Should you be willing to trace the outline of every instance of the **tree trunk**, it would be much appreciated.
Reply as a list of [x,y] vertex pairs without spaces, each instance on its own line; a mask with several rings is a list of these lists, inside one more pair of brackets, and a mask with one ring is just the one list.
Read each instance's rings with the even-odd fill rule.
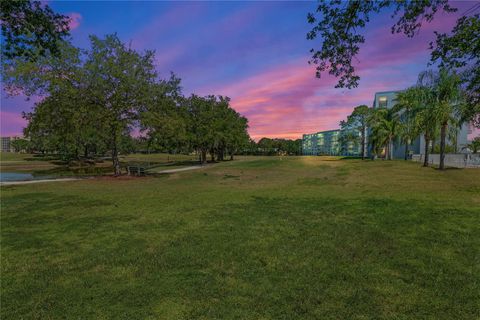
[[217,153],[217,160],[219,161],[223,161],[224,159],[224,149],[222,148],[220,148]]
[[393,142],[391,137],[388,141],[388,160],[392,160],[393,158]]
[[404,160],[408,160],[409,146],[408,140],[405,145],[405,153]]
[[112,125],[111,129],[112,133],[112,159],[114,170],[114,176],[118,176],[121,175],[121,169],[119,160],[118,155],[117,136],[117,131],[115,125]]
[[201,152],[200,156],[201,158],[201,164],[205,164],[207,161],[206,149],[202,149]]
[[[458,128],[455,128],[455,132],[454,139],[455,139],[454,150],[455,153],[458,153],[458,133],[459,133],[457,129]],[[460,129],[461,131],[461,126]]]
[[435,144],[436,142],[434,137],[431,141],[432,141],[432,144],[430,153],[433,153],[431,154],[435,153]]
[[233,161],[234,159],[234,154],[232,153],[230,153],[230,160]]
[[365,158],[365,132],[366,128],[364,127],[362,127],[362,131],[361,136],[362,141],[361,145],[362,149],[362,160],[366,159]]
[[388,139],[386,154],[386,159],[388,160],[392,160],[392,147],[391,138]]
[[211,158],[211,162],[215,162],[215,153],[213,149],[211,149],[210,152]]
[[439,168],[440,170],[444,170],[445,168],[444,159],[445,161],[445,153],[446,133],[448,125],[447,123],[443,123],[441,127],[440,147],[440,161]]
[[118,155],[118,151],[116,143],[116,141],[115,141],[113,146],[112,153],[112,158],[114,170],[114,175],[117,176],[121,175],[121,169],[119,160]]
[[428,160],[429,152],[429,148],[430,138],[429,140],[426,136],[425,139],[425,150],[424,161],[423,165],[424,167],[428,167],[429,165]]

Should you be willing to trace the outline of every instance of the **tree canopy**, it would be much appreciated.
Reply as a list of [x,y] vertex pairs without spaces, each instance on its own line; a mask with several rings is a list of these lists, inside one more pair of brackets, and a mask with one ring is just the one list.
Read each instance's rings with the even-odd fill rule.
[[[168,79],[160,79],[153,63],[155,53],[151,51],[139,52],[124,44],[115,33],[102,38],[90,36],[91,48],[84,50],[77,49],[67,42],[62,43],[60,56],[49,55],[41,57],[35,61],[17,60],[9,75],[9,85],[27,94],[44,94],[44,98],[38,103],[33,111],[23,115],[29,121],[24,134],[31,139],[31,146],[40,151],[60,153],[65,160],[93,155],[110,154],[116,175],[121,173],[119,154],[135,149],[135,144],[146,142],[146,149],[173,152],[199,152],[202,163],[207,161],[206,156],[209,152],[213,160],[223,160],[227,153],[233,160],[233,155],[249,143],[248,120],[230,107],[230,98],[212,95],[202,97],[195,95],[184,97],[181,90],[181,80],[172,73]],[[133,139],[132,135],[136,130],[139,139]]]
[[62,41],[69,35],[69,17],[55,13],[48,5],[44,5],[39,1],[19,0],[9,1],[0,1],[0,16],[3,40],[2,49],[2,59],[19,59],[33,61],[39,57],[51,54],[55,55],[59,54],[58,44]]
[[[360,45],[366,41],[362,31],[374,16],[388,9],[393,10],[392,17],[395,21],[391,28],[391,33],[403,33],[408,37],[414,37],[424,22],[431,22],[439,11],[454,12],[458,10],[451,6],[447,0],[417,1],[402,1],[384,0],[378,1],[332,0],[319,3],[314,13],[308,13],[307,21],[314,26],[307,35],[307,39],[314,40],[318,38],[322,41],[318,49],[311,49],[312,56],[309,62],[315,65],[317,78],[325,71],[339,79],[336,87],[354,88],[358,86],[360,77],[357,73],[352,61],[360,51]],[[459,19],[450,37],[444,34],[437,34],[437,39],[431,60],[444,59],[448,63],[468,60],[469,55],[476,54],[478,60],[478,46],[469,47],[465,45],[470,40],[478,44],[478,14],[470,17],[463,17]]]

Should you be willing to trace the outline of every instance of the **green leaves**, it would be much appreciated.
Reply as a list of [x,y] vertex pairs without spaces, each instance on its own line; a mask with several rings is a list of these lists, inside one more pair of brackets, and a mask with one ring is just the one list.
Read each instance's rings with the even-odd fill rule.
[[[211,95],[206,97],[200,97],[192,94],[188,99],[184,100],[188,118],[188,127],[189,139],[191,146],[202,154],[208,151],[212,153],[218,153],[222,155],[228,151],[232,156],[241,147],[249,142],[249,136],[247,132],[248,124],[248,120],[242,116],[230,107],[230,100],[228,97],[216,96]],[[206,162],[206,159],[201,160]]]
[[346,88],[354,88],[358,86],[360,78],[356,73],[355,67],[352,62],[353,58],[359,53],[360,45],[364,43],[365,39],[361,32],[369,21],[372,14],[376,14],[388,7],[394,7],[393,18],[400,14],[399,20],[391,27],[391,33],[403,33],[409,37],[413,37],[424,21],[430,22],[441,8],[444,12],[453,12],[457,9],[450,7],[447,0],[399,1],[386,0],[378,1],[359,1],[351,0],[347,2],[339,0],[330,1],[322,1],[317,7],[316,12],[307,14],[307,22],[313,25],[312,29],[307,33],[307,39],[311,40],[320,39],[320,49],[310,49],[311,57],[309,63],[315,65],[316,75],[319,79],[324,72],[339,78],[338,82],[335,87]]
[[19,59],[34,62],[40,57],[44,56],[53,55],[57,56],[60,52],[59,47],[60,43],[65,40],[69,33],[69,24],[70,18],[63,15],[54,13],[48,5],[43,5],[39,1],[17,0],[13,1],[0,1],[0,19],[2,22],[2,35],[4,42],[2,45],[2,60]]

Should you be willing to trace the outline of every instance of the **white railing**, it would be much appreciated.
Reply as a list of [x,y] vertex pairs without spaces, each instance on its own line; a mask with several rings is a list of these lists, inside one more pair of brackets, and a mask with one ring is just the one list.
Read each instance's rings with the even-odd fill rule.
[[[445,165],[450,167],[465,168],[480,168],[480,154],[445,154]],[[429,158],[428,160],[429,164],[439,165],[440,159],[440,154],[429,154]],[[412,161],[423,162],[424,160],[424,154],[413,154],[412,157]]]

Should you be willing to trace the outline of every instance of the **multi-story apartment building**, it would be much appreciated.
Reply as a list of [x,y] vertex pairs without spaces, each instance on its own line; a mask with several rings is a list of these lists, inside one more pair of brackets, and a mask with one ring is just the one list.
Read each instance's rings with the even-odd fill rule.
[[10,152],[12,151],[11,144],[11,137],[1,137],[1,152]]
[[[333,155],[356,156],[361,155],[361,144],[352,142],[342,142],[341,135],[346,133],[341,130],[330,130],[326,131],[323,131],[311,134],[304,134],[302,141],[302,153],[305,155]],[[359,135],[361,133],[353,133]]]
[[7,136],[5,137],[1,137],[1,152],[15,152],[15,150],[12,145],[12,142],[18,139],[22,139],[21,138],[16,136],[11,137],[7,137]]
[[[375,93],[373,104],[373,108],[378,108],[385,107],[389,109],[393,108],[396,103],[396,98],[398,91],[387,91],[383,92],[379,92]],[[457,144],[455,149],[459,151],[467,144],[467,139],[469,128],[467,122],[458,129],[456,143]],[[422,135],[418,136],[409,146],[410,153],[415,154],[423,154],[425,149],[425,140]],[[398,140],[393,142],[393,158],[401,159],[405,157],[405,144],[403,144]],[[447,141],[448,145],[452,142]]]

